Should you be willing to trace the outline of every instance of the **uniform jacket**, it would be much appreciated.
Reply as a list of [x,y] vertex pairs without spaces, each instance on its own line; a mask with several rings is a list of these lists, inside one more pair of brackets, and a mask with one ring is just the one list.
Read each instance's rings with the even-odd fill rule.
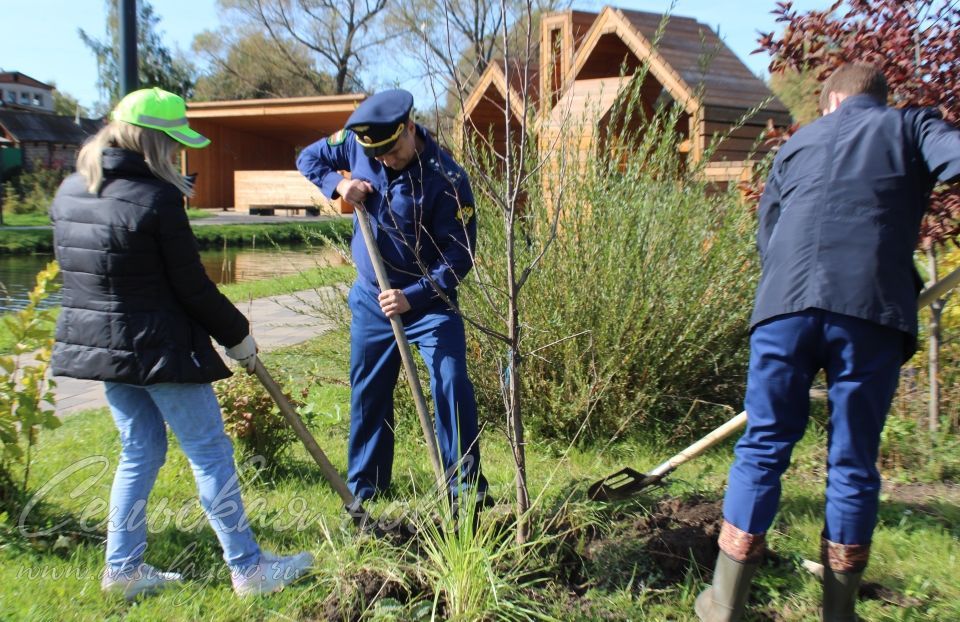
[[797,131],[778,152],[760,203],[757,241],[763,268],[750,325],[784,314],[814,307],[867,320],[908,333],[908,353],[915,351],[917,327],[917,296],[922,284],[913,264],[913,252],[917,244],[920,224],[935,182],[960,179],[960,131],[945,123],[936,111],[925,109],[891,109],[865,94],[846,98],[836,110]]
[[[450,297],[455,297],[455,288],[471,269],[476,237],[473,195],[465,172],[429,135],[424,128],[417,126],[416,130],[424,145],[422,152],[405,170],[395,172],[392,181],[385,166],[364,154],[350,130],[343,130],[304,149],[297,160],[297,168],[329,198],[337,198],[336,186],[344,177],[337,171],[350,171],[352,178],[368,181],[374,189],[364,203],[372,219],[371,225],[392,286],[403,291],[414,312],[439,301],[434,284]],[[351,250],[358,272],[358,280],[374,292],[378,290],[376,277],[355,215]]]
[[204,383],[231,375],[211,344],[210,335],[226,347],[238,344],[250,332],[246,318],[216,288],[204,271],[182,202],[182,194],[174,186],[153,176],[140,154],[119,149],[105,149],[103,156],[104,182],[98,197],[87,192],[85,178],[76,173],[64,181],[51,206],[55,251],[63,275],[62,310],[57,322],[52,364],[54,375],[145,385],[163,382]]

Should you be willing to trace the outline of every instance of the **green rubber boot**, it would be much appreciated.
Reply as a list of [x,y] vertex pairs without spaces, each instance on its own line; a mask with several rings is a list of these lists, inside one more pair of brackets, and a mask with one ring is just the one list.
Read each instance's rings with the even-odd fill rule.
[[713,583],[699,595],[695,602],[695,611],[701,622],[735,622],[741,619],[744,611],[752,578],[760,563],[737,562],[721,550],[719,554],[713,578]]
[[823,609],[822,618],[823,622],[856,622],[860,619],[856,616],[855,607],[860,583],[864,572],[834,572],[827,564],[824,568],[823,587]]

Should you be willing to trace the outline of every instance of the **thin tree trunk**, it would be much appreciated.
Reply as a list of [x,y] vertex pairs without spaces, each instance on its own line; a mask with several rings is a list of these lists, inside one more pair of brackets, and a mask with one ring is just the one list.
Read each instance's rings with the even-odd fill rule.
[[[939,299],[931,304],[929,308],[928,339],[928,366],[929,384],[928,407],[928,427],[931,434],[937,433],[939,429],[940,403],[940,360],[941,338],[941,319],[943,308],[943,300]],[[937,261],[936,249],[931,245],[925,251],[928,263],[928,272],[930,276],[930,282],[928,286],[938,282]]]
[[516,468],[516,481],[517,501],[516,505],[517,519],[517,530],[516,539],[519,544],[525,544],[529,537],[529,514],[530,504],[527,483],[525,452],[524,427],[521,415],[521,405],[520,358],[515,349],[511,349],[510,359],[511,372],[509,384],[510,401],[509,426],[511,430],[511,442]]
[[516,503],[517,525],[516,539],[519,544],[525,544],[529,538],[529,509],[530,505],[527,484],[525,453],[524,428],[521,413],[521,359],[519,354],[520,332],[517,284],[515,270],[514,240],[515,224],[507,215],[510,222],[507,228],[508,272],[509,299],[508,304],[508,333],[510,340],[508,390],[508,406],[507,421],[511,447],[513,452],[516,472]]

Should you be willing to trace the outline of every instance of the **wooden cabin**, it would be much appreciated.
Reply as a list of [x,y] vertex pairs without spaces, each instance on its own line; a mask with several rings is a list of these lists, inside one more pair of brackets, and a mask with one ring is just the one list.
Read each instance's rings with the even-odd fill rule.
[[212,141],[209,147],[198,150],[184,150],[183,172],[197,175],[190,206],[270,213],[274,210],[305,210],[312,212],[320,206],[344,213],[351,211],[344,202],[329,202],[315,186],[296,171],[295,161],[300,149],[341,129],[350,115],[366,96],[362,94],[254,100],[195,102],[188,105],[187,116],[192,127]]
[[514,140],[524,115],[537,133],[541,150],[556,144],[561,136],[569,143],[561,146],[584,161],[598,149],[608,148],[600,136],[593,136],[595,126],[604,134],[617,135],[609,129],[619,129],[616,105],[644,67],[649,67],[639,88],[643,113],[636,118],[649,118],[660,104],[680,105],[680,149],[696,162],[704,158],[715,135],[724,135],[752,110],[758,110],[711,151],[704,170],[709,180],[722,183],[740,180],[752,169],[751,155],[762,156],[766,149],[757,142],[768,125],[785,126],[791,122],[789,111],[708,26],[686,17],[670,17],[667,21],[659,14],[606,7],[599,13],[568,10],[545,15],[540,23],[539,61],[534,69],[501,61],[490,64],[464,104],[463,119],[466,130],[493,139],[491,146],[500,155],[505,154],[508,132]]

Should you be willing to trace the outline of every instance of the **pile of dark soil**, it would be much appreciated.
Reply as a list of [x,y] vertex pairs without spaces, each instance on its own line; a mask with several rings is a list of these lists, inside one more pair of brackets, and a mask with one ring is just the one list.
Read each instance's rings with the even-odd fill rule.
[[[560,598],[574,619],[609,619],[607,610],[596,610],[594,601],[582,596],[592,588],[607,590],[665,588],[685,581],[691,572],[709,582],[719,550],[717,540],[723,521],[721,500],[692,497],[687,499],[671,498],[619,508],[613,507],[597,521],[583,524],[582,517],[556,518],[548,534],[553,540],[538,554],[537,593],[529,594],[534,600]],[[312,620],[361,620],[379,601],[392,600],[399,605],[420,601],[429,603],[433,598],[430,587],[409,576],[402,582],[370,570],[363,570],[350,579],[346,592],[332,594],[308,617]],[[876,583],[866,583],[861,588],[861,598],[878,600],[902,607],[916,607],[920,602]],[[783,619],[782,613],[753,602],[756,619],[775,621]],[[768,551],[765,566],[769,568],[789,566],[795,571],[796,560],[790,561]],[[485,512],[486,520],[504,521],[503,537],[512,537],[506,517]],[[406,545],[415,558],[419,551],[415,535]]]
[[692,567],[706,575],[711,570],[718,553],[717,538],[722,522],[722,502],[695,497],[688,499],[669,498],[659,501],[646,512],[632,517],[620,525],[614,524],[602,534],[597,533],[582,547],[580,576],[572,576],[574,590],[579,591],[592,586],[614,588],[628,585],[661,587],[682,581]]
[[348,590],[344,593],[334,593],[323,602],[318,609],[307,616],[311,620],[327,622],[340,622],[346,620],[360,620],[367,611],[380,601],[392,599],[404,604],[416,599],[427,589],[419,584],[408,586],[372,570],[363,569],[349,579]]

